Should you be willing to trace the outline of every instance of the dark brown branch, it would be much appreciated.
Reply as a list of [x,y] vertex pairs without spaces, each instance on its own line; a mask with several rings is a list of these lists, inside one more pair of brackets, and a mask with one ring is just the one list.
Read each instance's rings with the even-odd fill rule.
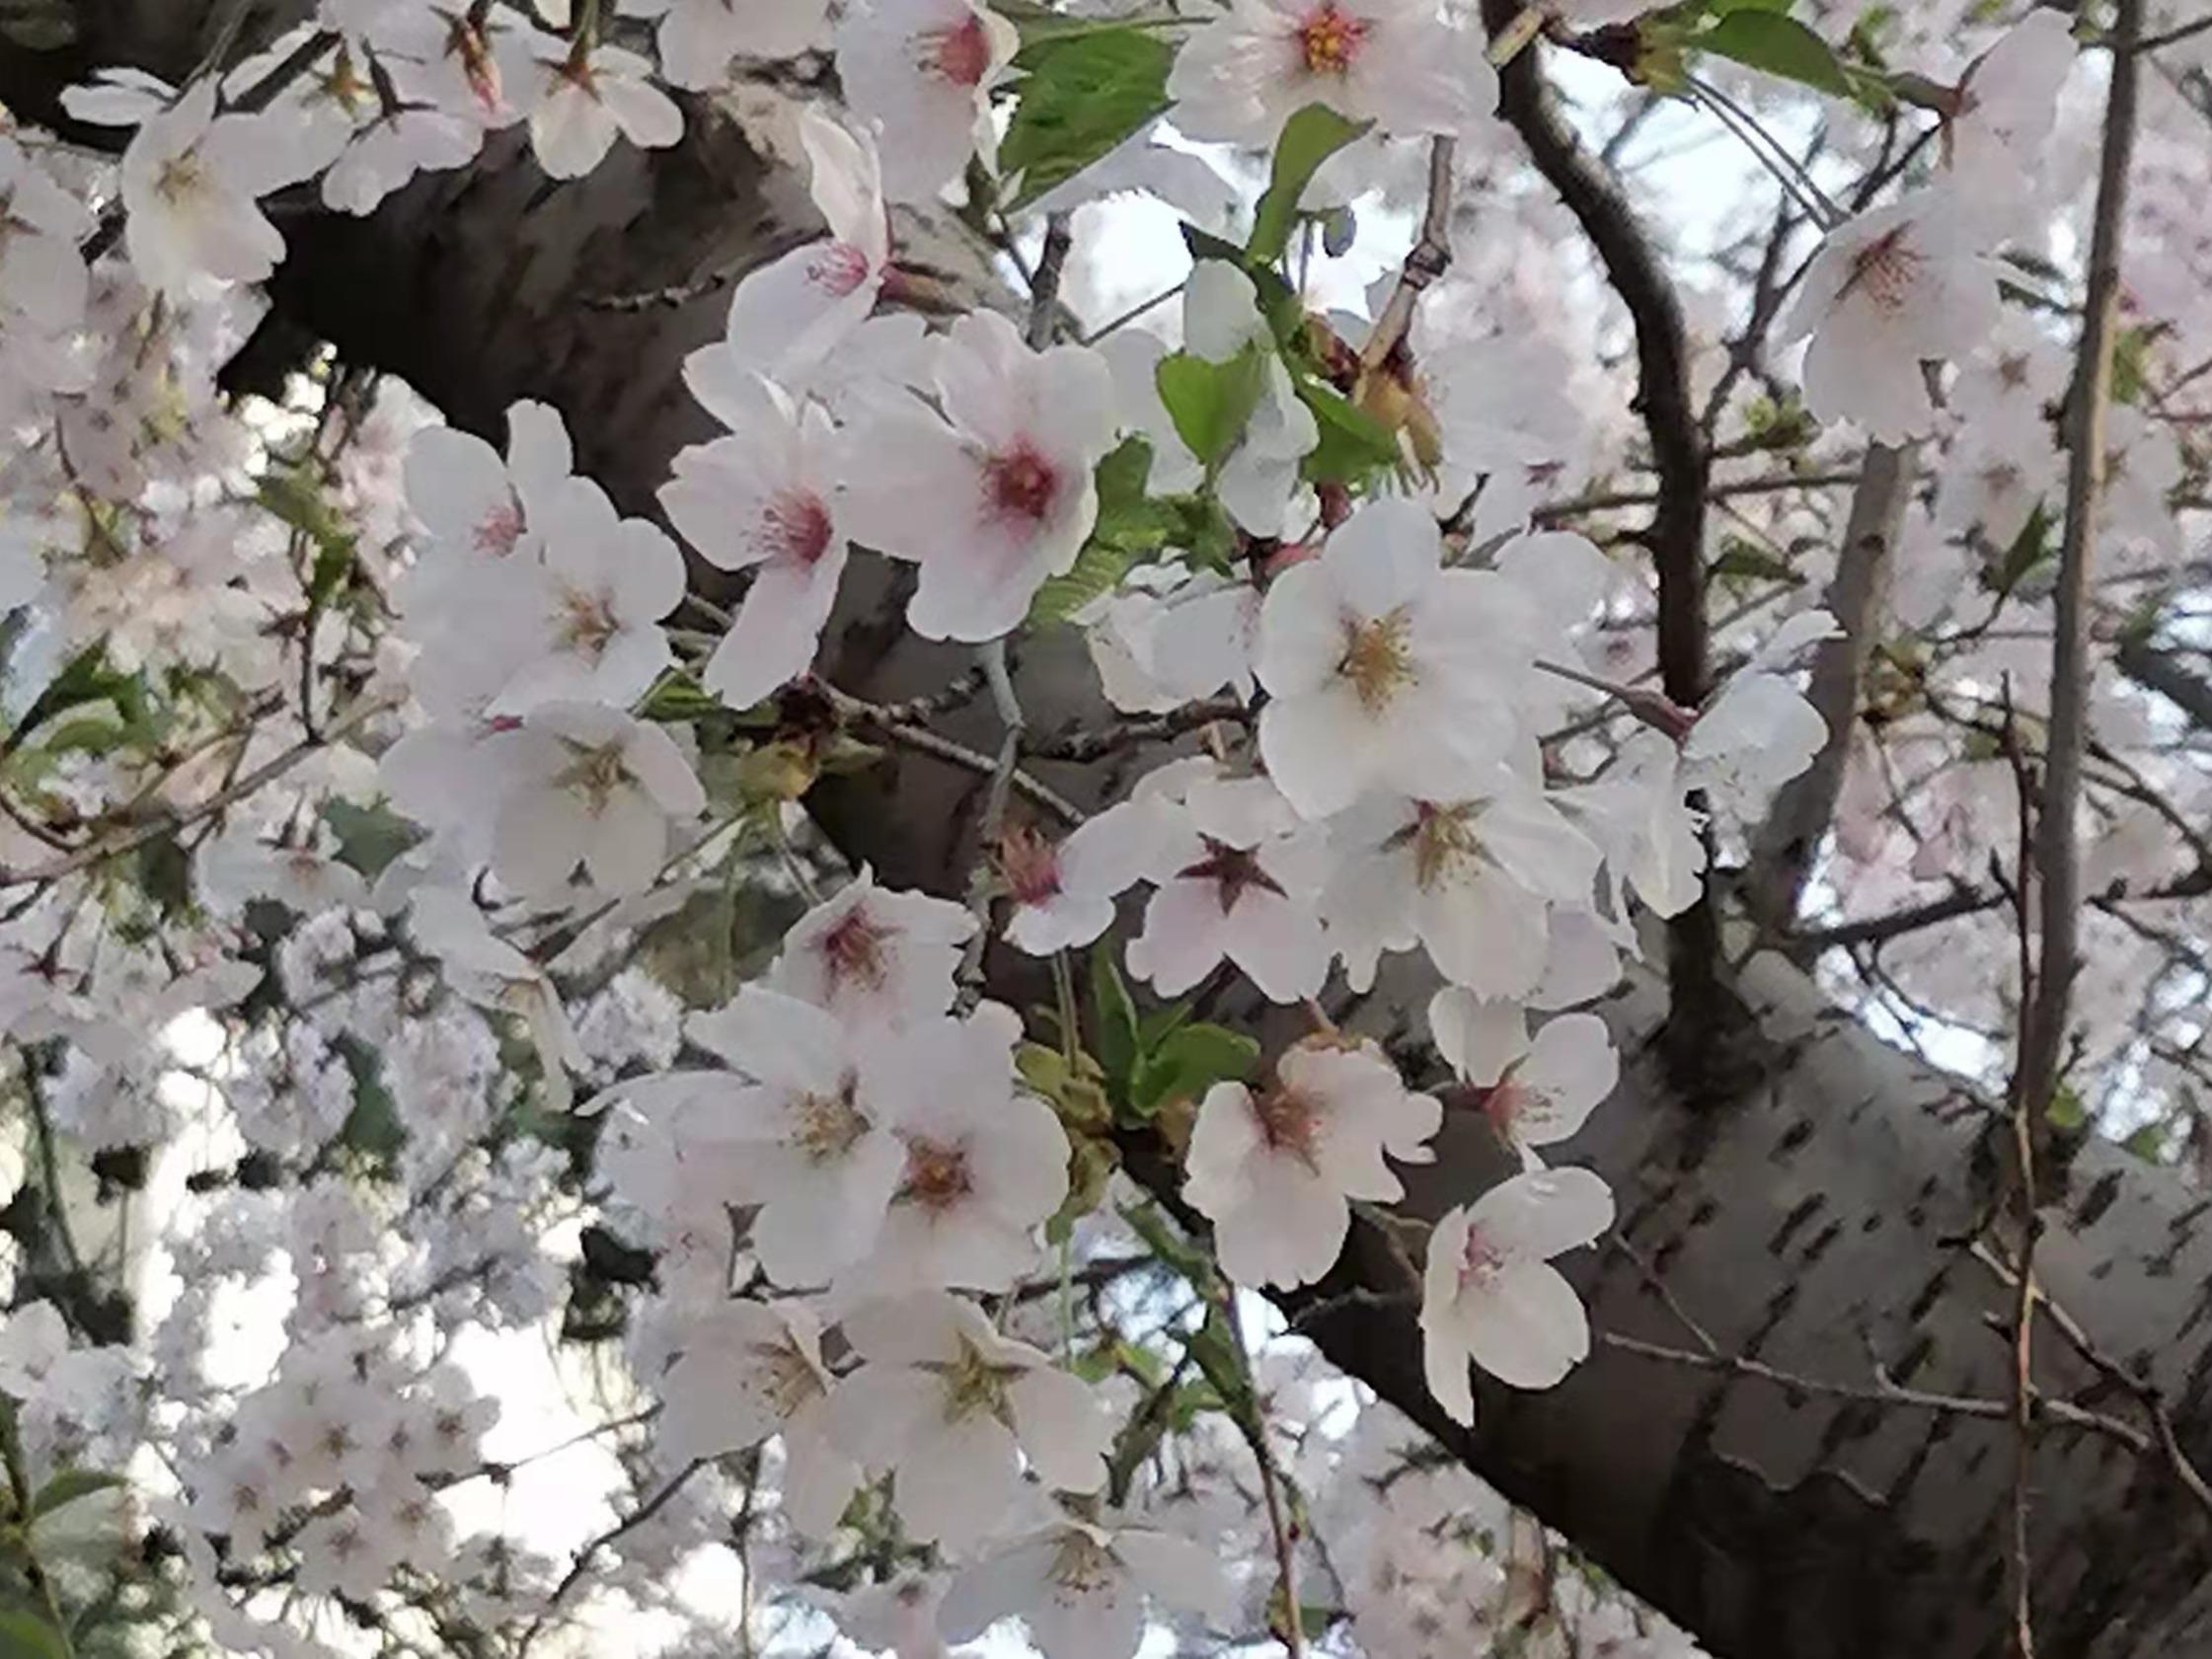
[[[1520,134],[1534,165],[1587,234],[1634,323],[1639,373],[1635,410],[1643,417],[1659,492],[1646,537],[1656,566],[1658,655],[1664,694],[1679,707],[1697,709],[1711,690],[1704,533],[1711,459],[1691,397],[1687,332],[1678,296],[1653,245],[1625,196],[1563,121],[1542,76],[1540,48],[1531,46],[1501,68],[1499,113]],[[1707,899],[1669,924],[1670,1046],[1688,1075],[1702,1072],[1722,1019],[1717,913],[1709,889]],[[1509,27],[1521,12],[1518,0],[1484,0],[1484,19],[1493,35]]]

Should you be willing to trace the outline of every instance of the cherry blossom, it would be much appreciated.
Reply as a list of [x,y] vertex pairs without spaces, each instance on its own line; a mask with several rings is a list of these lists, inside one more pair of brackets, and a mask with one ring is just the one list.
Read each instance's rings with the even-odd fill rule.
[[579,864],[598,887],[610,893],[641,892],[652,883],[670,853],[673,836],[706,808],[705,792],[674,740],[659,726],[598,704],[555,703],[541,705],[496,743],[494,760],[506,776],[492,837],[494,869],[511,889],[531,897],[560,895]]
[[685,364],[686,381],[699,401],[734,428],[748,418],[754,400],[748,379],[758,373],[793,388],[814,385],[832,372],[830,356],[865,329],[888,273],[889,233],[876,144],[809,108],[799,116],[800,143],[808,160],[810,196],[828,228],[828,238],[794,249],[743,276],[733,293],[724,340],[695,351]]
[[826,0],[779,0],[765,5],[733,0],[621,0],[620,10],[626,15],[658,19],[656,41],[661,74],[669,85],[690,90],[712,90],[727,83],[732,59],[737,56],[776,58],[795,56],[819,43],[826,30]]
[[910,1536],[964,1550],[985,1539],[1021,1497],[1024,1461],[1046,1487],[1077,1492],[1095,1491],[1104,1483],[1113,1422],[1087,1385],[1056,1369],[1036,1348],[1001,1337],[973,1303],[943,1293],[872,1300],[855,1307],[841,1321],[845,1337],[864,1364],[838,1384],[828,1403],[828,1424],[835,1443],[866,1470],[892,1471],[893,1502]]
[[938,1615],[946,1638],[956,1643],[974,1640],[1001,1618],[1018,1617],[1046,1659],[1131,1659],[1144,1635],[1146,1601],[1166,1610],[1220,1617],[1228,1602],[1228,1585],[1214,1553],[1187,1539],[1142,1527],[1110,1528],[1071,1519],[1033,1533],[954,1576]]
[[1828,234],[1775,335],[1779,343],[1810,335],[1803,371],[1806,405],[1823,419],[1851,419],[1876,439],[1896,443],[1926,431],[1935,420],[1921,363],[1965,353],[1991,333],[1998,316],[1997,290],[1970,213],[1964,211],[1953,189],[1932,187],[1855,217]]
[[649,82],[651,66],[645,58],[620,47],[601,45],[585,51],[546,36],[528,40],[529,61],[524,74],[526,89],[517,93],[527,111],[533,150],[541,167],[554,179],[577,179],[589,173],[604,160],[619,135],[644,149],[673,146],[682,136],[682,115],[675,104]]
[[1485,792],[1458,800],[1415,800],[1375,794],[1332,822],[1332,834],[1344,855],[1323,899],[1324,917],[1355,990],[1371,986],[1380,953],[1420,944],[1446,979],[1488,997],[1522,997],[1537,988],[1549,956],[1549,915],[1553,905],[1589,905],[1602,854],[1543,793],[1500,771]]
[[1456,1207],[1439,1218],[1429,1238],[1421,1316],[1424,1369],[1430,1392],[1453,1421],[1472,1426],[1475,1403],[1468,1372],[1470,1362],[1513,1388],[1552,1388],[1589,1352],[1589,1331],[1580,1299],[1548,1258],[1595,1241],[1614,1222],[1614,1199],[1603,1180],[1584,1169],[1525,1171],[1493,1187],[1471,1206]]
[[2062,13],[2032,8],[1970,66],[1957,85],[1958,110],[1945,125],[1949,164],[1967,191],[1961,198],[1967,205],[1990,204],[2004,220],[2017,221],[2032,204],[2039,181],[2038,161],[2056,118],[2060,91],[2078,56],[2068,18]]
[[866,1074],[868,1100],[904,1149],[903,1168],[875,1248],[839,1276],[839,1289],[884,1292],[907,1286],[1004,1290],[1036,1259],[1035,1231],[1057,1210],[1068,1192],[1068,1140],[1049,1105],[1018,1089],[1012,1054],[1022,1035],[1020,1018],[1002,1005],[985,1001],[962,1019],[929,1019],[890,1035],[871,1054]]
[[772,382],[754,378],[741,402],[718,398],[719,412],[731,427],[729,435],[680,451],[659,496],[672,524],[711,563],[725,569],[753,569],[754,576],[732,624],[700,676],[705,687],[736,708],[755,703],[808,668],[836,596],[848,552],[833,515],[840,451],[826,413],[816,405],[801,410]]
[[1042,581],[1071,567],[1096,519],[1097,498],[1093,470],[1113,443],[1113,401],[1109,374],[1097,352],[1072,344],[1032,353],[1009,321],[982,311],[955,322],[939,347],[933,380],[946,419],[911,397],[872,409],[859,424],[854,449],[871,456],[870,471],[852,480],[847,496],[849,529],[855,539],[920,566],[920,583],[906,613],[909,626],[926,638],[983,641],[1019,625]]
[[923,894],[880,889],[865,869],[841,890],[811,909],[789,930],[766,981],[771,988],[827,1010],[849,1024],[894,1027],[943,1013],[952,1006],[960,948],[977,928],[974,915],[962,907]]
[[906,1169],[906,1148],[887,1128],[873,1086],[875,1049],[822,1010],[755,984],[720,1011],[693,1016],[686,1025],[690,1039],[724,1058],[740,1075],[679,1072],[617,1088],[629,1099],[650,1105],[671,1100],[677,1109],[660,1119],[658,1132],[669,1150],[687,1148],[716,1158],[716,1203],[759,1204],[749,1242],[769,1279],[786,1287],[821,1286],[872,1248]]
[[1271,779],[1303,816],[1316,819],[1343,809],[1369,788],[1386,785],[1407,793],[1467,790],[1505,752],[1515,733],[1507,687],[1529,636],[1519,592],[1495,573],[1442,568],[1437,526],[1424,507],[1401,497],[1371,501],[1332,534],[1320,558],[1281,571],[1268,588],[1261,614],[1258,676],[1271,698],[1260,714],[1259,746]]
[[1335,1262],[1349,1227],[1348,1199],[1391,1201],[1403,1196],[1403,1185],[1384,1161],[1385,1152],[1402,1162],[1426,1163],[1432,1156],[1425,1144],[1441,1125],[1443,1108],[1433,1095],[1409,1093],[1387,1058],[1371,1043],[1315,1037],[1292,1047],[1276,1062],[1274,1082],[1257,1092],[1235,1082],[1215,1085],[1201,1102],[1186,1158],[1185,1200],[1214,1223],[1214,1245],[1225,1272],[1240,1284],[1295,1286],[1321,1278]]
[[1823,610],[1810,610],[1791,618],[1708,703],[1682,744],[1681,753],[1690,788],[1706,787],[1735,801],[1758,800],[1806,768],[1827,739],[1826,724],[1786,676],[1791,663],[1809,644],[1839,633],[1835,619]]
[[491,932],[481,912],[463,894],[430,887],[416,895],[411,909],[416,936],[424,948],[441,959],[455,992],[481,1006],[520,1017],[537,1049],[552,1109],[565,1110],[572,1098],[568,1073],[585,1070],[585,1061],[556,988],[542,967]]
[[1331,951],[1317,906],[1330,860],[1324,833],[1300,821],[1272,783],[1264,779],[1204,780],[1191,785],[1181,801],[1165,804],[1150,876],[1159,887],[1147,905],[1142,933],[1127,948],[1128,970],[1167,998],[1192,988],[1226,956],[1273,1001],[1289,1002],[1318,993],[1327,976]]
[[849,9],[837,34],[837,63],[853,111],[877,126],[885,141],[883,185],[892,200],[924,200],[954,180],[977,150],[991,154],[988,97],[1014,56],[1020,38],[1010,22],[968,0],[867,0]]
[[572,450],[560,414],[545,404],[524,400],[507,409],[508,446],[506,459],[477,435],[444,425],[426,426],[410,440],[404,466],[409,508],[427,534],[432,545],[456,561],[472,556],[500,560],[523,550],[535,552],[564,497],[563,488],[572,476]]
[[787,1302],[770,1305],[733,1299],[684,1322],[682,1348],[657,1383],[663,1408],[654,1435],[662,1456],[676,1464],[751,1448],[773,1435],[782,1435],[786,1460],[783,1490],[785,1512],[801,1532],[820,1537],[834,1528],[858,1481],[859,1472],[828,1441],[827,1403],[833,1381],[820,1356],[820,1324],[802,1304]]
[[1088,819],[1056,844],[1025,827],[1008,832],[999,856],[1001,872],[1014,902],[1004,932],[1008,943],[1037,957],[1092,943],[1113,923],[1115,899],[1154,867],[1161,816],[1148,802],[1121,802]]
[[1430,1025],[1452,1065],[1479,1088],[1478,1105],[1503,1139],[1518,1149],[1533,1169],[1542,1166],[1535,1149],[1571,1139],[1618,1083],[1619,1059],[1603,1020],[1587,1013],[1565,1013],[1544,1023],[1530,1042],[1517,1016],[1498,1018],[1509,1005],[1477,1005],[1463,987],[1447,987],[1430,1003]]
[[149,285],[181,297],[207,283],[256,282],[267,276],[284,254],[283,238],[261,212],[254,198],[297,177],[272,129],[251,116],[218,113],[216,81],[204,78],[191,85],[171,107],[145,118],[124,152],[121,168],[125,242],[134,267]]
[[1444,24],[1431,0],[1236,0],[1201,30],[1180,51],[1168,84],[1179,127],[1193,137],[1269,147],[1291,113],[1316,101],[1354,120],[1372,120],[1398,136],[1465,133],[1492,113],[1498,87],[1479,34]]

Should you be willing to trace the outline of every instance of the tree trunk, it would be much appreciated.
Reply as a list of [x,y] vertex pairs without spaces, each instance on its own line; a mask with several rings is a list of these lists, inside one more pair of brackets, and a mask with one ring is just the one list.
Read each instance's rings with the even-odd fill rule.
[[[1411,1284],[1386,1243],[1360,1227],[1335,1276],[1298,1302],[1321,1348],[1725,1659],[1982,1659],[2006,1648],[2005,1543],[2013,1432],[2003,1418],[1840,1397],[1621,1349],[1608,1334],[1734,1358],[1873,1395],[1884,1373],[1900,1388],[1993,1403],[2006,1399],[2011,1293],[1969,1247],[2004,1198],[1995,1115],[1963,1085],[1883,1045],[1777,957],[1733,969],[1729,985],[1755,1013],[1718,1074],[1752,1080],[1732,1098],[1682,1098],[1654,1055],[1664,988],[1641,970],[1605,1007],[1627,1061],[1622,1087],[1560,1160],[1594,1167],[1621,1196],[1621,1240],[1567,1266],[1590,1299],[1598,1348],[1564,1387],[1534,1395],[1486,1386],[1472,1435],[1442,1420],[1422,1386]],[[665,290],[779,250],[813,229],[802,189],[725,121],[698,112],[680,148],[646,157],[626,146],[584,183],[548,188],[509,136],[468,172],[420,181],[367,222],[308,211],[283,220],[293,253],[272,288],[278,307],[355,360],[399,372],[460,424],[499,440],[501,412],[515,397],[545,397],[569,418],[579,462],[631,511],[648,511],[674,450],[713,431],[679,382],[681,356],[721,331],[727,286],[675,304],[606,309],[605,298]],[[2046,1659],[2180,1659],[2212,1652],[2212,1515],[2186,1497],[2137,1397],[2101,1378],[2046,1320],[2035,1329],[2035,1374],[2048,1395],[2135,1425],[2152,1454],[2056,1422],[2038,1436],[2031,1521],[2038,1633]],[[2094,1144],[2082,1153],[2036,1251],[2040,1280],[2112,1360],[2159,1392],[2182,1450],[2212,1465],[2212,1207],[2170,1174]],[[868,774],[820,791],[820,818],[851,856],[895,884],[962,891],[981,778],[901,750]],[[934,692],[969,665],[967,653],[919,641],[900,625],[903,584],[885,562],[862,558],[825,644],[824,673],[843,690],[881,701]],[[1017,683],[1032,731],[1107,717],[1078,638],[1062,629],[1017,645]],[[1411,1171],[1410,1210],[1424,1217],[1473,1196],[1506,1169],[1478,1113],[1453,1113],[1433,1168]],[[1425,981],[1402,961],[1350,1017],[1417,1067]],[[984,292],[986,263],[944,225],[905,221],[901,243]],[[1098,800],[1155,753],[1039,774],[1078,800]],[[996,717],[981,698],[941,724],[981,751],[996,746]],[[21,101],[43,67],[0,51],[0,85]],[[1173,1172],[1152,1148],[1131,1145],[1131,1169],[1172,1195]],[[994,953],[994,986],[1022,1007],[1040,998]]]

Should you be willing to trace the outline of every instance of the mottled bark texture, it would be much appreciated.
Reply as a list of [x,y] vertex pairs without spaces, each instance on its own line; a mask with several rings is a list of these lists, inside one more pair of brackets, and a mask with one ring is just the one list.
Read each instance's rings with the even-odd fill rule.
[[[2010,1449],[2004,1425],[1955,1414],[1799,1395],[1766,1381],[1715,1375],[1605,1345],[1562,1389],[1533,1396],[1486,1387],[1475,1434],[1442,1422],[1421,1387],[1413,1310],[1402,1263],[1362,1225],[1338,1273],[1308,1297],[1311,1332],[1335,1362],[1435,1431],[1475,1469],[1569,1536],[1629,1586],[1698,1630],[1720,1659],[1973,1659],[1999,1653],[2006,1633],[2001,1544]],[[1727,970],[1729,990],[1755,1011],[1717,1074],[1754,1080],[1730,1097],[1683,1098],[1654,1057],[1665,988],[1644,972],[1605,1006],[1629,1061],[1621,1090],[1562,1159],[1594,1166],[1621,1195],[1624,1237],[1666,1289],[1662,1299],[1628,1253],[1609,1246],[1573,1265],[1599,1328],[1690,1350],[1698,1344],[1668,1299],[1730,1354],[1826,1382],[1872,1388],[1877,1368],[1923,1392],[2002,1398],[2005,1290],[1965,1244],[2000,1197],[1992,1111],[1957,1083],[1883,1046],[1776,957]],[[305,210],[285,220],[295,253],[275,288],[277,303],[358,360],[400,371],[460,423],[495,437],[510,399],[546,397],[569,417],[580,461],[632,510],[647,511],[672,452],[710,429],[677,378],[682,354],[720,330],[726,291],[629,313],[598,308],[596,298],[675,287],[807,234],[810,217],[789,173],[764,165],[730,123],[702,116],[680,150],[648,158],[626,148],[584,184],[548,189],[508,141],[466,175],[422,181],[365,224]],[[2054,1659],[2179,1659],[2212,1651],[2208,1529],[2161,1464],[2055,1425],[2041,1434],[2034,1524],[2042,1647]],[[2037,1253],[2050,1292],[2111,1355],[2162,1390],[2186,1450],[2212,1463],[2212,1218],[2174,1177],[2096,1146],[2082,1154]],[[831,833],[888,881],[955,893],[964,886],[981,779],[929,758],[897,753],[820,802]],[[889,566],[859,560],[828,644],[826,670],[851,693],[887,700],[936,690],[971,660],[903,633]],[[1033,732],[1106,717],[1078,640],[1061,630],[1017,646],[1018,683]],[[1455,1112],[1433,1169],[1413,1172],[1411,1209],[1423,1215],[1474,1195],[1505,1169],[1477,1116]],[[1424,979],[1403,966],[1346,1018],[1394,1041],[1417,1073]],[[2047,1331],[2034,1344],[2044,1388],[2135,1422],[2142,1414]],[[1097,799],[1149,755],[1040,773],[1079,799]],[[951,734],[989,750],[996,720],[982,699],[946,721]],[[932,263],[981,272],[983,262],[933,233]],[[1026,1007],[1039,998],[994,953],[995,985]],[[1169,1186],[1168,1166],[1140,1143],[1131,1168]]]

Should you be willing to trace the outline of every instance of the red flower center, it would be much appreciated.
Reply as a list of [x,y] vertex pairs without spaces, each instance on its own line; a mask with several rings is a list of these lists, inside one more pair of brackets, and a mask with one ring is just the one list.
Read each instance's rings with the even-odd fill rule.
[[817,249],[806,265],[806,278],[810,284],[834,297],[843,297],[857,290],[870,275],[870,260],[863,250],[849,243],[831,241]]
[[872,988],[881,986],[887,974],[885,943],[891,932],[876,923],[863,907],[855,909],[842,918],[823,937],[819,946],[831,979],[838,984],[850,983]]
[[1296,35],[1304,65],[1309,73],[1342,75],[1349,70],[1371,27],[1366,20],[1346,14],[1331,0],[1324,0],[1323,4],[1307,14]]
[[1040,905],[1062,891],[1057,845],[1026,826],[1007,831],[1000,850],[1000,867],[1010,891],[1019,904]]
[[984,469],[988,500],[993,516],[1041,523],[1051,511],[1059,485],[1058,471],[1053,464],[1025,441],[1009,452],[989,457]]
[[524,530],[524,519],[520,505],[510,496],[508,502],[493,512],[477,525],[474,534],[474,544],[479,552],[497,557],[504,557],[512,553]]
[[953,85],[972,88],[980,85],[990,66],[991,49],[988,36],[980,17],[971,15],[957,26],[926,35],[922,38],[927,49],[923,65]]
[[764,512],[766,538],[781,559],[806,566],[814,566],[828,549],[833,531],[826,506],[810,491],[792,490],[778,497]]

